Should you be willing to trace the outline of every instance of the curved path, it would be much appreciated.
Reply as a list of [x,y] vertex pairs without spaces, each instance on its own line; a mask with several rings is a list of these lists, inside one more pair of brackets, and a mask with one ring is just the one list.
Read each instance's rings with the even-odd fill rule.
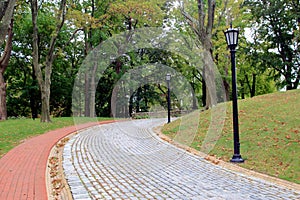
[[75,200],[86,199],[200,199],[256,199],[269,200],[280,199],[300,199],[300,191],[294,191],[257,178],[246,176],[209,163],[205,159],[195,156],[173,146],[161,140],[152,132],[152,128],[165,122],[156,118],[156,120],[144,120],[121,122],[99,126],[86,130],[75,136],[65,145],[63,166],[73,196]]
[[27,140],[10,151],[0,159],[0,200],[16,200],[27,199],[46,200],[48,197],[46,187],[46,168],[49,154],[52,148],[59,140],[72,133],[78,130],[83,129],[100,124],[113,122],[112,120],[110,121],[89,123],[80,125],[67,127],[52,131]]

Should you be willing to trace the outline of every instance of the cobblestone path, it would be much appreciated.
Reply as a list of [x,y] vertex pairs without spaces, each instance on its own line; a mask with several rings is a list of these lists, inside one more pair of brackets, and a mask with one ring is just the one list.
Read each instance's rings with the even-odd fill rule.
[[192,155],[161,140],[151,131],[153,127],[163,124],[165,120],[156,119],[154,120],[142,120],[123,122],[98,126],[84,131],[72,138],[65,147],[63,165],[67,180],[70,186],[74,200],[89,199],[195,199],[200,200],[212,199],[217,200],[226,199],[231,200],[250,199],[259,200],[290,199],[300,199],[300,191],[293,191],[253,177],[247,177],[243,175],[212,164],[202,158]]

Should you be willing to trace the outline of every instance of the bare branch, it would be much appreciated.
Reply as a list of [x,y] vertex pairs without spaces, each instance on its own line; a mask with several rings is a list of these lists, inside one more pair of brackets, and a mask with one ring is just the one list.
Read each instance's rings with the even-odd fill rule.
[[216,6],[215,0],[208,0],[208,18],[206,30],[207,35],[209,39],[211,38],[212,34],[212,32],[214,21],[215,6]]
[[52,37],[51,39],[49,53],[48,51],[47,58],[47,62],[52,63],[53,61],[54,55],[54,51],[56,42],[59,32],[60,32],[63,25],[65,21],[66,13],[66,0],[62,0],[60,5],[59,14],[57,17],[58,23],[56,28],[55,33]]
[[182,9],[180,9],[181,12],[184,17],[187,21],[187,22],[195,33],[198,35],[200,34],[199,29],[198,31],[199,23],[196,19],[195,19]]

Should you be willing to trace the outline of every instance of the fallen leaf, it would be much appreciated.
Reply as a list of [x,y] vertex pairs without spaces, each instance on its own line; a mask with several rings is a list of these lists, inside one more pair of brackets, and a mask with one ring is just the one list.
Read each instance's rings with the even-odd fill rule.
[[262,145],[261,142],[258,142],[257,145],[260,146]]

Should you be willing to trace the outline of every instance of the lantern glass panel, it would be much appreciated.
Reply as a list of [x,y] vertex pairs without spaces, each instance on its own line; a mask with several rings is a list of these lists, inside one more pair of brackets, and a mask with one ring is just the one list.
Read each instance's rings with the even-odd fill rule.
[[230,43],[228,44],[233,45],[234,45],[235,41],[235,32],[231,31],[232,32],[229,32],[230,39]]
[[170,81],[171,77],[171,75],[169,74],[166,75],[166,80],[169,81]]

